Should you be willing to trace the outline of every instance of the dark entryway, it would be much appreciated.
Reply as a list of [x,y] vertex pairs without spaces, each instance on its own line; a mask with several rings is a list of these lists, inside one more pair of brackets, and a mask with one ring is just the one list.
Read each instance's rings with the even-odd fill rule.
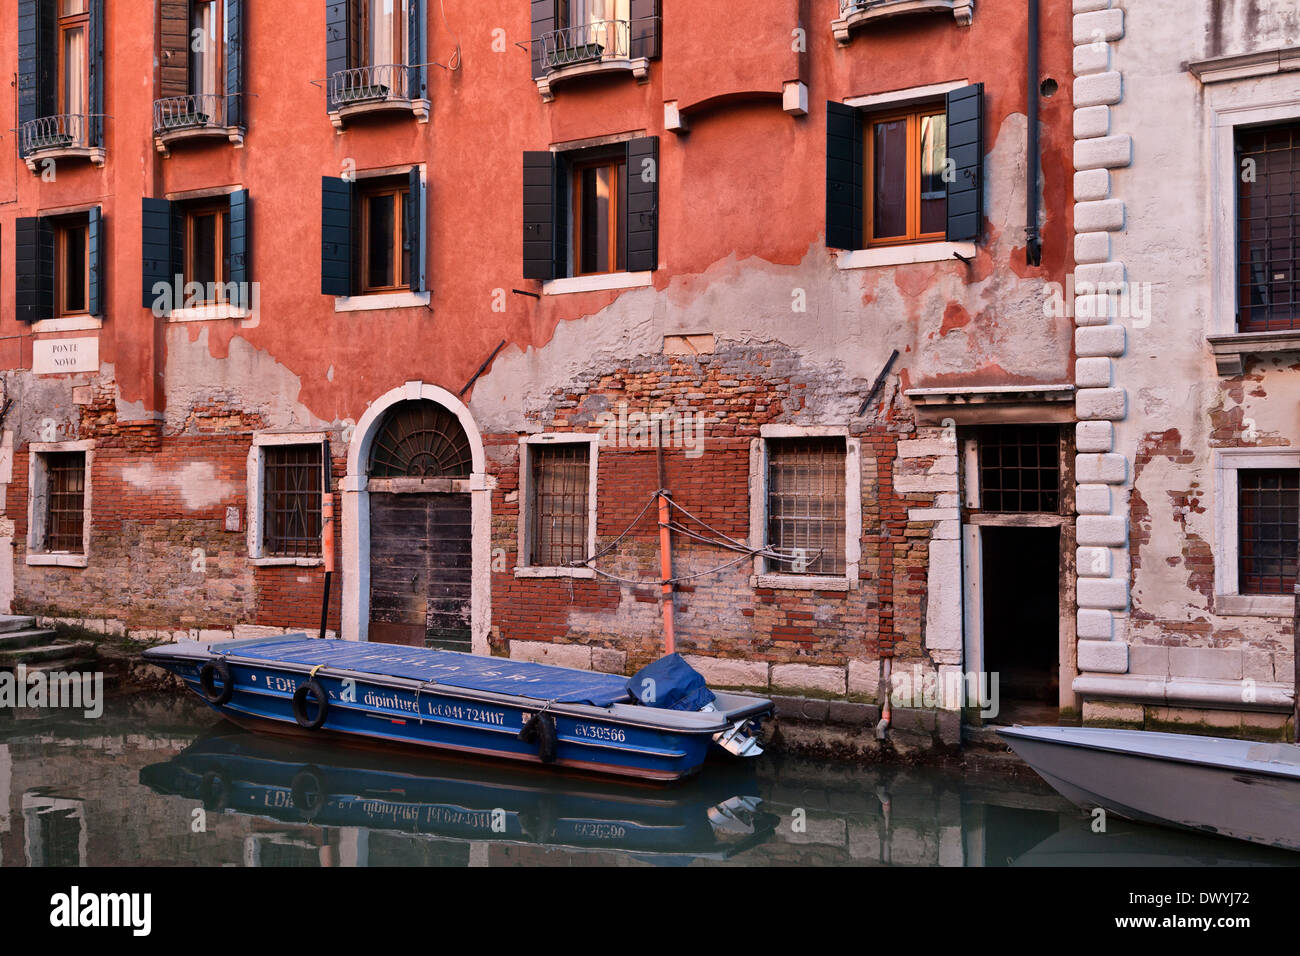
[[1042,705],[1050,723],[1055,723],[1059,697],[1060,561],[1060,529],[1056,527],[1019,527],[985,526],[980,531],[983,584],[982,603],[983,613],[984,669],[999,675],[1000,723],[1017,719],[1016,711],[1035,710],[1024,705]]
[[386,417],[372,445],[368,484],[370,515],[370,641],[471,651],[472,511],[468,483],[472,460],[467,437],[453,413],[430,401],[409,401],[396,404]]

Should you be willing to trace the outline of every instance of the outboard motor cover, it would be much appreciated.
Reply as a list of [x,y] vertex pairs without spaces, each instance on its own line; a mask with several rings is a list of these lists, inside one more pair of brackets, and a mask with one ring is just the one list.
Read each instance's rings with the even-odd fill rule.
[[690,711],[697,711],[712,703],[716,698],[706,685],[704,678],[677,653],[664,657],[645,667],[630,678],[627,687],[628,691],[639,704],[657,708]]

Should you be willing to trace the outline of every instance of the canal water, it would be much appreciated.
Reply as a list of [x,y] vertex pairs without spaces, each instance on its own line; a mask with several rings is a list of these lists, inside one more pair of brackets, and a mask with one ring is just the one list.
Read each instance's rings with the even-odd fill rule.
[[90,720],[58,711],[0,712],[0,866],[206,865],[210,866],[507,865],[799,866],[1295,865],[1300,857],[1232,841],[1107,820],[1104,831],[1031,775],[821,762],[770,754],[757,761],[709,763],[696,780],[674,787],[651,787],[459,760],[399,758],[374,751],[319,747],[238,731],[187,695],[153,693],[111,697],[101,718]]

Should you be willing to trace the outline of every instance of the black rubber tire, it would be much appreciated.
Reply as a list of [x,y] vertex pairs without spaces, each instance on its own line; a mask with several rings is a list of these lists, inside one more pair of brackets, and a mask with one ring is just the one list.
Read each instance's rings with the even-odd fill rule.
[[230,788],[229,782],[223,771],[208,771],[202,777],[199,784],[199,795],[205,810],[217,812],[226,809]]
[[[200,671],[199,682],[205,698],[209,703],[216,705],[223,705],[229,701],[233,695],[234,689],[234,683],[230,669],[226,661],[217,659],[206,662]],[[214,678],[219,678],[222,685],[220,691],[216,690]]]
[[311,821],[325,805],[326,795],[319,771],[315,766],[308,766],[303,768],[296,774],[291,783],[291,794],[294,807],[301,815],[304,821]]
[[558,737],[554,719],[547,713],[536,713],[521,730],[518,735],[519,739],[527,743],[537,742],[538,748],[538,753],[542,763],[549,764],[555,761],[557,753]]
[[[302,727],[309,730],[319,729],[325,722],[328,712],[328,700],[323,687],[314,679],[299,686],[295,692],[292,703],[293,712],[297,723]],[[307,710],[307,698],[309,694],[314,698],[317,704],[317,711],[314,718],[309,718]]]

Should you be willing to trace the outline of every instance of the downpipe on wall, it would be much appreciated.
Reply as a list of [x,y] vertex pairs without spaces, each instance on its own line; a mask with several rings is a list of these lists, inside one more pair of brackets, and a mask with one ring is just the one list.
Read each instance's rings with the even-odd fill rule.
[[1042,244],[1039,229],[1039,77],[1039,0],[1027,0],[1027,128],[1026,187],[1026,264],[1033,266],[1041,266]]
[[881,684],[884,688],[885,694],[884,702],[882,706],[881,717],[875,728],[875,738],[881,741],[885,740],[892,720],[892,696],[891,689],[892,655],[882,658],[882,667]]

